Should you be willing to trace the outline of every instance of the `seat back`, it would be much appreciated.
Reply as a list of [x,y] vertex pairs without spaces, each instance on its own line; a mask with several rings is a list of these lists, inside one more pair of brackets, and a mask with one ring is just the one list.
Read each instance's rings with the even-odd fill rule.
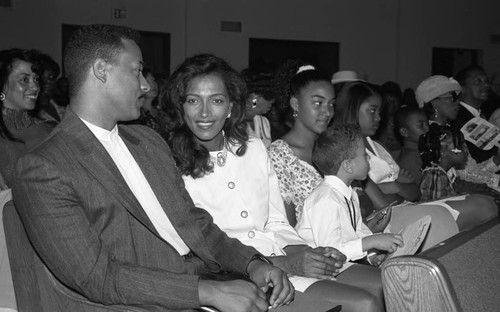
[[76,312],[97,312],[120,311],[147,311],[137,307],[123,306],[119,305],[113,306],[107,306],[92,302],[61,284],[51,273],[38,256],[30,242],[24,227],[12,201],[10,201],[5,206],[3,210],[3,219],[6,239],[18,311],[23,312],[39,311],[40,312],[65,312],[69,311]]
[[500,225],[500,219],[497,218],[468,231],[464,231],[436,246],[414,256],[395,257],[387,261],[382,267],[382,278],[388,312],[397,311],[496,311],[500,305],[500,297],[497,292],[500,287]]
[[416,256],[403,256],[390,259],[382,266],[382,279],[384,291],[384,295],[388,312],[396,311],[447,312],[455,312],[462,311],[453,288],[445,269],[437,262],[432,260]]

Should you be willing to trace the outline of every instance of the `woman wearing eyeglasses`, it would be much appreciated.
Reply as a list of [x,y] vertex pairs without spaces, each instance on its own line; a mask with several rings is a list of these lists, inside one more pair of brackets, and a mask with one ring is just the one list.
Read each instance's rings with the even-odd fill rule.
[[[469,119],[476,117],[466,109],[468,104],[461,103],[458,99],[473,99],[468,102],[478,104],[478,100],[483,94],[479,91],[482,89],[475,89],[468,86],[462,88],[458,81],[444,76],[435,75],[428,78],[421,82],[416,91],[416,97],[420,107],[424,107],[429,119],[429,128],[434,131],[437,126],[439,128],[451,125],[457,132],[466,122],[463,121],[465,115],[470,114]],[[485,184],[494,191],[485,189],[479,193],[486,193],[498,199],[500,188],[500,175],[496,174],[500,167],[500,153],[496,153],[492,150],[488,151],[482,151],[481,154],[488,153],[492,155],[489,159],[480,163],[475,160],[472,150],[476,151],[481,150],[472,144],[468,144],[469,155],[466,167],[461,170],[457,170],[457,174],[462,180],[471,182],[477,184]],[[477,67],[471,67],[471,71],[465,70],[480,80],[474,84],[483,84],[485,75],[480,75],[477,69],[472,69]],[[470,79],[466,79],[470,85]],[[462,78],[463,74],[457,76]],[[461,124],[459,128],[456,123]]]
[[431,127],[448,125],[450,121],[457,119],[459,107],[458,97],[462,89],[459,83],[454,79],[439,75],[435,75],[428,78],[421,82],[416,91],[416,98],[420,108],[424,108],[429,120],[429,124]]

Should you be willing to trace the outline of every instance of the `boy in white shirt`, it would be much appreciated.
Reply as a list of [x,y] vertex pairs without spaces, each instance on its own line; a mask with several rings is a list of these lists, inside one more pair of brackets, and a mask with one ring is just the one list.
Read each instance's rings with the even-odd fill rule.
[[[374,249],[384,252],[391,253],[403,245],[402,237],[397,234],[387,233],[373,234],[363,222],[358,199],[356,192],[352,189],[351,184],[354,180],[366,180],[369,168],[368,158],[362,136],[357,129],[344,127],[342,128],[330,128],[319,136],[316,142],[312,157],[313,162],[324,175],[324,180],[310,195],[304,202],[303,215],[296,228],[300,236],[311,246],[333,246],[346,255],[348,261],[361,259],[367,255],[367,251]],[[385,257],[377,257],[373,264],[378,266]]]

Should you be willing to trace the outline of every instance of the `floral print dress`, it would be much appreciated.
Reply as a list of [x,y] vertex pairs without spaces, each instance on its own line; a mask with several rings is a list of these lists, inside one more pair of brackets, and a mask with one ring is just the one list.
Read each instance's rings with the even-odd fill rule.
[[299,221],[302,215],[304,201],[318,185],[322,182],[323,178],[313,166],[297,157],[286,141],[280,139],[273,142],[269,149],[269,154],[275,171],[278,177],[281,196],[286,204],[294,203],[295,209],[296,220]]

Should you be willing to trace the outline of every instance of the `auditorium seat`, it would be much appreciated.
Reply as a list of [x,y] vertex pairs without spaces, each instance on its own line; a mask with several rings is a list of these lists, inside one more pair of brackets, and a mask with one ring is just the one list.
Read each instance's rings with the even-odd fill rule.
[[500,220],[496,218],[471,230],[462,232],[440,244],[418,255],[397,257],[388,260],[382,267],[382,278],[385,298],[388,312],[413,311],[425,312],[470,311],[500,311],[500,297],[498,293],[500,286]]

